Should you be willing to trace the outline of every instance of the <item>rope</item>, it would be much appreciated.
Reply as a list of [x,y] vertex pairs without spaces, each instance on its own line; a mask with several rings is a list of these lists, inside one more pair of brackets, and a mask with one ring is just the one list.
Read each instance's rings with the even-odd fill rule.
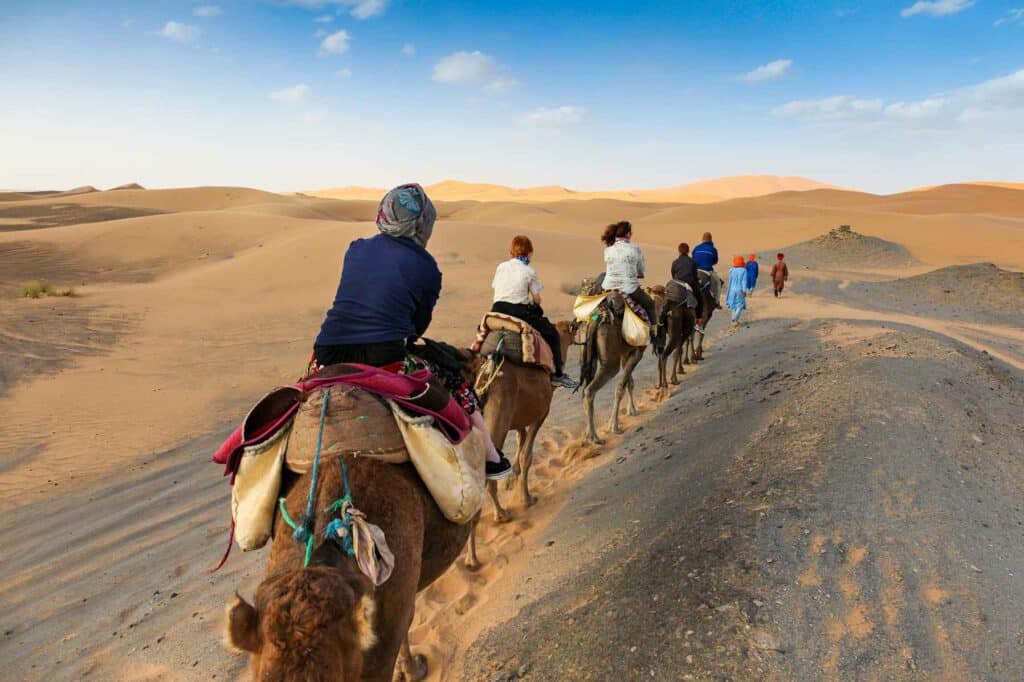
[[[494,350],[489,356],[488,362],[488,366],[493,367],[489,374],[482,373],[478,375],[474,384],[474,390],[481,399],[486,393],[497,378],[501,376],[501,370],[507,357],[502,354],[506,334],[502,333]],[[500,356],[501,359],[495,365],[494,356]],[[482,380],[486,375],[486,380],[482,382]]]
[[481,382],[485,375],[484,374],[478,375],[477,380],[474,386],[474,391],[482,398],[493,384],[502,374],[501,370],[505,362],[506,358],[502,355],[500,361],[495,365],[493,361],[493,356],[489,361],[489,365],[495,368],[486,375],[486,380]]
[[314,456],[311,471],[311,480],[305,513],[300,519],[298,523],[290,520],[284,507],[283,498],[280,505],[286,521],[293,530],[293,537],[297,542],[305,544],[304,567],[308,567],[313,552],[315,521],[315,514],[314,505],[318,478],[319,462],[322,446],[322,440],[329,400],[330,392],[329,388],[324,391],[322,403],[319,428]]
[[353,505],[346,464],[343,458],[339,458],[343,488],[343,496],[332,503],[325,511],[329,513],[339,513],[338,517],[331,520],[325,529],[324,534],[325,538],[335,540],[348,555],[354,557],[355,553],[351,527],[353,522],[350,511]]

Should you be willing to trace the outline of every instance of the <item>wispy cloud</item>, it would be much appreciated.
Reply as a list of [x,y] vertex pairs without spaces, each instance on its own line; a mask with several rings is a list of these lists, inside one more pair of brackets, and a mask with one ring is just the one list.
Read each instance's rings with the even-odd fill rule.
[[505,73],[503,67],[495,61],[493,57],[479,51],[459,51],[444,57],[435,64],[433,72],[433,81],[462,86],[477,87],[490,94],[503,94],[516,87],[519,83],[515,78]]
[[814,121],[857,121],[878,124],[938,128],[970,123],[1000,114],[1024,112],[1024,68],[1011,74],[917,100],[885,102],[880,99],[865,99],[847,95],[841,95],[815,100],[795,100],[776,108],[771,112],[777,116],[796,117]]
[[1024,7],[1020,8],[1014,8],[1009,10],[1007,14],[994,22],[995,27],[1007,24],[1017,24],[1024,25]]
[[586,111],[584,107],[580,106],[563,105],[558,107],[540,107],[523,115],[521,121],[526,125],[537,127],[563,127],[580,124],[583,120]]
[[347,79],[352,77],[352,69],[345,67],[335,72],[336,76]]
[[223,13],[221,7],[214,5],[202,5],[204,6],[199,6],[193,9],[193,15],[201,17],[213,17],[221,15]]
[[403,54],[410,56],[415,55],[416,51],[416,47],[414,43],[410,42],[404,45],[402,49]]
[[864,99],[846,95],[840,95],[814,100],[794,100],[772,110],[773,114],[777,116],[792,116],[805,118],[813,120],[832,120],[856,118],[882,111],[885,103],[880,99]]
[[921,14],[934,17],[941,17],[956,14],[971,7],[975,4],[975,0],[919,0],[901,11],[901,16],[907,18]]
[[315,10],[319,10],[331,5],[350,7],[349,14],[358,19],[362,20],[385,13],[390,5],[390,0],[284,0],[285,4],[293,5]]
[[320,50],[322,54],[343,54],[349,50],[351,38],[346,30],[340,30],[325,37],[321,43]]
[[303,116],[303,121],[308,124],[317,124],[326,120],[329,116],[329,111],[322,109],[307,111]]
[[787,59],[780,59],[760,66],[747,73],[736,76],[735,79],[752,84],[768,80],[774,80],[780,78],[785,75],[792,65],[794,61]]
[[182,43],[190,43],[195,41],[201,35],[201,30],[199,27],[175,21],[167,21],[163,27],[156,34],[167,39]]
[[270,98],[279,102],[294,103],[301,101],[308,97],[312,91],[310,87],[304,83],[300,83],[293,86],[274,91],[269,94]]
[[319,15],[312,20],[316,23],[330,23],[334,20],[334,16],[329,14],[325,14],[323,15]]

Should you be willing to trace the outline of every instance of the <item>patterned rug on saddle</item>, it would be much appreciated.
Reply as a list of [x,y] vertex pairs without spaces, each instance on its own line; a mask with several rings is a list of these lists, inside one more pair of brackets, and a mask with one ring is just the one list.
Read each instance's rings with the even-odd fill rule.
[[476,338],[470,349],[474,353],[478,353],[485,356],[495,353],[499,353],[512,362],[519,364],[536,365],[553,374],[555,370],[552,351],[549,345],[534,328],[519,318],[500,313],[489,312],[485,314],[479,326]]

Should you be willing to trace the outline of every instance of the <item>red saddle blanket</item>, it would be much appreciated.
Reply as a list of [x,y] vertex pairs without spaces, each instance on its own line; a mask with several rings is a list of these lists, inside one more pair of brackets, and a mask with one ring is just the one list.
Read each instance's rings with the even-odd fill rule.
[[471,424],[464,410],[434,378],[429,370],[423,369],[406,375],[371,366],[352,363],[326,367],[315,375],[290,386],[277,387],[261,399],[248,413],[243,421],[213,455],[212,461],[225,465],[225,475],[234,475],[244,448],[264,441],[290,422],[300,404],[311,392],[342,384],[356,387],[394,402],[414,414],[433,417],[437,428],[453,443],[459,443],[471,432]]

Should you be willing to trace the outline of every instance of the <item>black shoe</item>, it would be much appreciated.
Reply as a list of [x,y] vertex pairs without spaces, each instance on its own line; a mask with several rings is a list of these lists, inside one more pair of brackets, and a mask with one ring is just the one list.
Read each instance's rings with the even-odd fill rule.
[[564,374],[557,374],[551,376],[551,381],[553,385],[575,390],[578,386],[577,382],[576,382],[568,376]]
[[513,470],[512,466],[506,457],[499,451],[500,462],[496,462],[486,461],[485,469],[487,480],[500,480],[512,474]]

